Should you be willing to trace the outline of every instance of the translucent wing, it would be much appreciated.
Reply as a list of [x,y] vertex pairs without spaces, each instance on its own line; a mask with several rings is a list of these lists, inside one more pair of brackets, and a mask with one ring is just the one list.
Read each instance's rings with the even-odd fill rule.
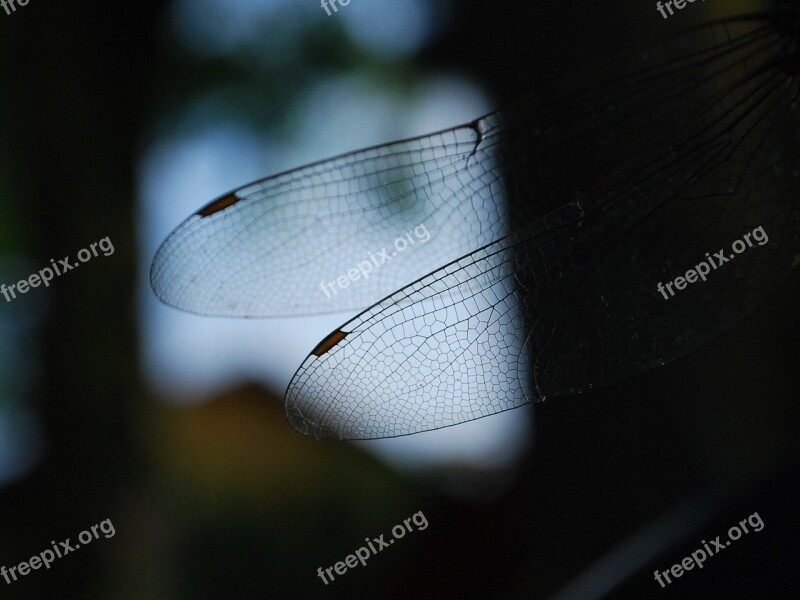
[[[800,220],[800,130],[797,112],[797,82],[785,60],[792,41],[760,29],[741,46],[725,42],[725,64],[706,60],[704,86],[689,104],[694,113],[675,128],[675,135],[638,156],[571,202],[503,238],[445,266],[382,300],[334,332],[311,353],[290,383],[286,397],[287,417],[294,427],[306,435],[344,439],[366,439],[404,435],[460,423],[554,395],[578,392],[619,380],[676,359],[722,335],[755,310],[798,264]],[[659,292],[657,284],[673,280],[720,250],[724,258],[707,277],[668,297]],[[534,170],[505,166],[510,189],[525,189],[537,184]],[[766,235],[739,253],[731,245],[759,227]]]
[[[666,136],[698,110],[709,87],[718,86],[725,74],[743,55],[771,43],[773,34],[763,30],[731,35],[732,24],[707,26],[638,52],[625,62],[611,64],[557,85],[462,127],[352,153],[254,182],[213,201],[179,226],[160,247],[150,272],[153,290],[164,302],[184,310],[207,315],[256,317],[321,313],[367,306],[420,276],[510,233],[509,222],[516,227],[541,217],[597,183],[628,159]],[[410,245],[396,258],[392,243],[422,225],[431,237]],[[361,266],[367,272],[345,286],[327,285]],[[507,172],[526,171],[509,189]]]
[[[255,182],[216,200],[185,221],[164,243],[155,257],[151,273],[152,286],[162,301],[185,310],[210,315],[253,317],[316,313],[363,307],[415,278],[418,268],[431,270],[473,248],[474,240],[490,241],[503,234],[504,211],[484,189],[496,184],[499,176],[488,153],[476,147],[480,134],[476,124],[349,154]],[[365,261],[373,265],[358,285],[322,287]],[[403,251],[403,259],[392,260],[393,241],[421,225],[431,235],[410,236],[415,242]],[[491,116],[480,121],[488,137],[495,134]],[[389,260],[380,257],[385,247]]]

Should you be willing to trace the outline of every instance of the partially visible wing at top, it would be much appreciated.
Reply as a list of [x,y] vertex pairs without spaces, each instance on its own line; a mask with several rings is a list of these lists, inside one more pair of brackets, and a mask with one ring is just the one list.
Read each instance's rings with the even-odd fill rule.
[[[716,61],[707,61],[708,83],[694,99],[706,98],[667,141],[655,145],[570,202],[510,235],[453,262],[385,298],[335,331],[312,352],[290,382],[286,397],[287,418],[298,431],[319,438],[366,439],[406,435],[468,421],[550,396],[578,392],[624,379],[687,354],[727,332],[761,305],[800,261],[800,123],[797,76],[787,60],[796,49],[795,41],[776,34],[769,25],[748,35],[746,45],[728,48],[733,58],[721,77]],[[681,287],[673,296],[658,291],[658,283],[670,281],[722,251],[705,280]],[[527,189],[537,181],[530,171],[510,169],[509,188]],[[733,242],[747,239],[746,248],[732,249]]]
[[[239,188],[204,207],[181,224],[161,246],[152,264],[151,281],[154,291],[165,303],[192,312],[210,315],[256,317],[321,313],[367,306],[422,275],[508,234],[510,228],[534,221],[592,187],[632,157],[670,135],[730,80],[731,70],[739,68],[744,58],[774,45],[775,34],[770,28],[756,29],[751,21],[732,22],[701,27],[544,90],[507,108],[457,128],[348,154],[267,178]],[[394,258],[392,243],[422,225],[431,236],[424,243],[418,238]],[[328,284],[371,261],[370,272],[344,287]],[[386,247],[388,262],[380,255]]]

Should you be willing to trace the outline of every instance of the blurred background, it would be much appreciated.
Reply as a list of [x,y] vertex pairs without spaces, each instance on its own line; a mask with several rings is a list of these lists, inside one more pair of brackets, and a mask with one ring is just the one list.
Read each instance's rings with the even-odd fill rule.
[[[8,16],[0,10],[0,281],[10,284],[108,235],[116,250],[0,307],[0,563],[10,567],[107,518],[117,532],[9,585],[0,580],[3,598],[264,598],[651,598],[795,598],[792,569],[797,560],[798,442],[798,276],[794,276],[756,315],[710,347],[623,384],[408,438],[365,443],[322,443],[299,436],[285,422],[281,397],[295,369],[320,339],[353,315],[261,320],[213,319],[184,314],[159,304],[146,281],[157,244],[184,218],[217,195],[251,180],[331,155],[470,121],[517,96],[705,20],[754,9],[757,2],[697,3],[664,21],[651,2],[564,0],[548,3],[509,1],[498,8],[471,0],[355,0],[329,17],[316,0],[175,0],[119,6],[89,2],[56,6],[35,0]],[[664,590],[653,579],[653,569],[663,570],[756,511],[766,526]],[[315,574],[420,510],[430,525],[325,586]]]

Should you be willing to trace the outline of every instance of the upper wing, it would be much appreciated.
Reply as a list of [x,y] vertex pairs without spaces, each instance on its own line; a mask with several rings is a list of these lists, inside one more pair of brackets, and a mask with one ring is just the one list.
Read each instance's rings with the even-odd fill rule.
[[[416,277],[420,268],[430,270],[470,250],[475,240],[491,241],[505,233],[503,208],[495,194],[486,192],[497,185],[499,177],[488,149],[490,142],[478,148],[480,139],[489,140],[496,134],[496,118],[491,115],[474,124],[348,154],[249,184],[207,205],[178,227],[156,253],[150,277],[156,294],[168,304],[200,314],[251,317],[319,313],[363,307]],[[362,265],[358,282],[322,287]],[[419,236],[411,235],[401,259],[392,257],[395,241],[418,229]]]
[[[726,333],[763,303],[797,263],[800,250],[800,138],[796,78],[782,69],[783,41],[772,36],[770,44],[740,54],[725,76],[708,89],[707,103],[667,142],[636,158],[580,197],[511,235],[455,261],[382,300],[334,332],[312,352],[295,375],[286,393],[286,409],[289,422],[303,434],[341,439],[368,439],[409,434],[452,425],[505,410],[551,395],[573,393],[626,378],[678,358]],[[671,281],[721,251],[724,258],[709,264],[708,276],[665,298],[657,285]],[[511,171],[510,184],[524,187],[527,172]],[[752,233],[758,228],[764,233],[754,244]],[[750,239],[745,249],[734,243]]]
[[[735,23],[705,26],[635,53],[629,58],[561,83],[470,124],[434,134],[359,151],[254,182],[221,197],[187,219],[164,241],[152,264],[151,281],[155,293],[169,305],[200,314],[253,317],[321,313],[367,306],[421,275],[508,234],[510,222],[517,226],[533,221],[595,185],[625,161],[666,136],[698,110],[708,92],[743,55],[771,43],[773,34],[764,30],[730,33]],[[407,244],[401,255],[392,244],[420,226],[430,235],[426,241]],[[516,179],[509,188],[509,173]]]

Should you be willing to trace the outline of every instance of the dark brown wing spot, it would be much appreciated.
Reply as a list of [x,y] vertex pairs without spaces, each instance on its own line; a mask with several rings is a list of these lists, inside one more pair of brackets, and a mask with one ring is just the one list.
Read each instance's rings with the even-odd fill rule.
[[319,357],[326,353],[343,339],[346,337],[347,333],[341,330],[337,330],[328,336],[313,349],[312,353]]
[[232,193],[213,201],[198,211],[197,214],[202,217],[206,217],[216,213],[238,202],[241,198]]

